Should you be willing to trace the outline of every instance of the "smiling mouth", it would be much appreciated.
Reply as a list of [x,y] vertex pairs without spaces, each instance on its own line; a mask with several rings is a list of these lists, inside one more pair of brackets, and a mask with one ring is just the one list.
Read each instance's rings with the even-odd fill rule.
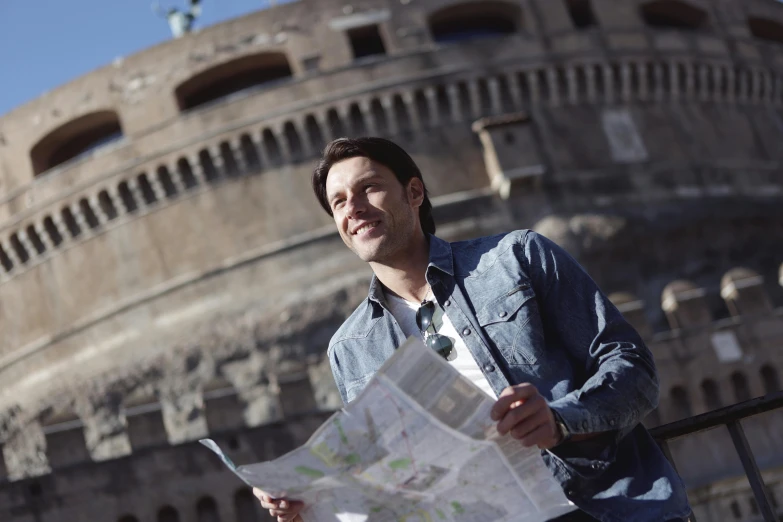
[[379,225],[381,221],[377,221],[375,222],[369,223],[365,225],[354,231],[352,235],[359,235]]

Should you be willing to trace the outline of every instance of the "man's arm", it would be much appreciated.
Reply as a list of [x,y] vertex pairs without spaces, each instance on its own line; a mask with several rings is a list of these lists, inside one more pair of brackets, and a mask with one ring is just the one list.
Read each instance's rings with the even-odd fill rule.
[[527,232],[522,242],[521,262],[530,275],[540,310],[547,345],[564,347],[588,377],[581,387],[548,404],[557,413],[570,432],[575,435],[617,431],[623,436],[657,406],[659,385],[653,357],[638,334],[577,262],[566,252],[553,242],[534,232]]

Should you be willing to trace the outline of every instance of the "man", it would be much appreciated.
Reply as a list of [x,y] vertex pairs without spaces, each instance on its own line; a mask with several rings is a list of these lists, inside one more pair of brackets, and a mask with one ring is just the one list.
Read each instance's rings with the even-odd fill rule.
[[[380,138],[339,139],[328,145],[311,179],[319,203],[333,217],[344,244],[370,265],[374,273],[369,294],[333,337],[327,351],[338,388],[345,403],[356,397],[380,366],[409,335],[417,335],[481,388],[498,398],[491,415],[502,435],[509,432],[526,447],[537,446],[568,497],[581,509],[558,520],[647,521],[688,520],[691,510],[680,478],[640,422],[657,405],[658,381],[652,356],[639,336],[572,257],[548,239],[526,230],[451,244],[434,236],[432,209],[420,171],[408,154],[395,144]],[[258,490],[262,503],[281,522],[300,519],[301,502],[271,499]]]

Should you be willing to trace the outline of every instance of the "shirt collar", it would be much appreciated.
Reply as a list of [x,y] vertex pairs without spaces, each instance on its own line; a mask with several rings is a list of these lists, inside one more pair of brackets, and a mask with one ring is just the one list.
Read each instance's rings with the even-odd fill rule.
[[[451,276],[454,276],[453,266],[452,249],[450,243],[433,235],[429,235],[429,262],[427,270],[429,272],[430,268],[435,268]],[[368,299],[382,305],[385,303],[384,291],[383,286],[377,276],[373,275],[369,288]]]

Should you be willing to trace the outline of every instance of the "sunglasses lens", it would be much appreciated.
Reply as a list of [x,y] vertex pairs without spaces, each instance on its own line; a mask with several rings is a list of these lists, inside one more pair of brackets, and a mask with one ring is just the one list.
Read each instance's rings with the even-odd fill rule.
[[416,314],[416,321],[418,328],[422,331],[427,330],[432,323],[433,314],[434,310],[434,303],[430,301],[423,304],[419,309]]
[[449,337],[439,334],[433,334],[428,336],[426,343],[432,349],[447,360],[451,361],[456,358],[456,352],[454,349],[453,343]]

